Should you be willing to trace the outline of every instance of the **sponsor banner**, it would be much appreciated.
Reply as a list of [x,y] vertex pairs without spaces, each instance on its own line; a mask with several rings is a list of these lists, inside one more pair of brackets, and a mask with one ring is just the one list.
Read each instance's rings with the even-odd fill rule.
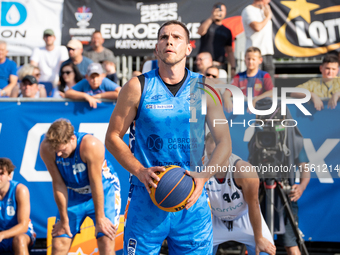
[[[57,119],[62,118],[69,119],[74,126],[76,131],[91,133],[100,140],[104,142],[106,132],[111,114],[114,108],[114,104],[107,102],[103,102],[97,105],[97,109],[90,108],[87,102],[22,102],[18,104],[17,102],[0,102],[3,112],[0,116],[0,156],[10,158],[16,167],[13,179],[27,186],[30,191],[31,211],[31,219],[38,238],[46,238],[47,224],[48,217],[56,216],[57,208],[53,195],[51,178],[39,154],[39,146],[42,140],[42,136],[48,129],[51,123]],[[123,169],[107,150],[106,155],[113,165],[115,170],[118,174],[121,184],[121,214],[124,213],[129,187],[129,175],[127,171]],[[128,143],[128,134],[123,138]]]
[[45,46],[43,39],[43,30],[50,28],[55,32],[56,38],[55,45],[60,45],[61,37],[61,20],[62,16],[63,0],[20,0],[6,1],[0,1],[0,40],[3,40],[7,42],[10,56],[16,56],[31,55],[33,48]]
[[273,25],[275,49],[275,57],[312,57],[325,54],[334,50],[339,51],[340,45],[340,36],[339,32],[340,26],[340,20],[339,16],[340,8],[339,1],[335,0],[303,0],[283,1],[275,0],[270,3],[273,14]]
[[[304,145],[311,169],[311,179],[309,184],[301,197],[298,201],[299,205],[299,228],[303,231],[305,241],[340,242],[340,237],[337,232],[340,227],[340,223],[333,219],[337,217],[340,206],[337,202],[340,192],[340,163],[339,159],[340,149],[340,138],[339,129],[340,121],[334,117],[340,115],[340,107],[339,105],[333,110],[327,108],[328,101],[324,101],[324,110],[320,111],[316,111],[313,104],[303,104],[312,115],[306,117],[295,105],[288,105],[292,118],[297,122],[297,126],[304,138]],[[245,113],[245,115],[236,115],[226,114],[229,123],[230,132],[232,140],[233,153],[239,156],[247,162],[248,156],[248,143],[254,133],[254,128],[249,126],[254,125],[255,114]],[[315,221],[315,225],[310,223]]]
[[[105,40],[104,46],[110,49],[117,55],[151,55],[157,41],[157,32],[161,24],[170,20],[179,20],[186,24],[190,34],[190,42],[194,50],[193,55],[196,54],[199,48],[199,42],[200,36],[196,33],[201,22],[208,18],[211,14],[213,3],[208,1],[200,0],[176,0],[146,1],[144,2],[131,0],[127,1],[120,0],[114,1],[105,0],[83,1],[81,4],[79,1],[71,0],[64,3],[63,17],[62,42],[65,45],[71,38],[78,39],[85,45],[89,44],[92,33],[96,30],[100,30]],[[241,14],[242,8],[248,4],[247,1],[225,1],[220,1],[228,7],[228,17]]]

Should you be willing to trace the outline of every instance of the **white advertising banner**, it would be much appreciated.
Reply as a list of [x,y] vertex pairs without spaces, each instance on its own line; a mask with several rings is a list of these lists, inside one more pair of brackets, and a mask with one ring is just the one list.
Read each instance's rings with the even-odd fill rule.
[[43,31],[48,28],[54,31],[56,38],[55,45],[60,45],[61,39],[62,14],[63,4],[64,0],[18,0],[8,1],[0,0],[0,40],[6,41],[8,45],[9,56],[18,56],[31,55],[33,48],[37,47],[41,47],[45,45],[43,38]]

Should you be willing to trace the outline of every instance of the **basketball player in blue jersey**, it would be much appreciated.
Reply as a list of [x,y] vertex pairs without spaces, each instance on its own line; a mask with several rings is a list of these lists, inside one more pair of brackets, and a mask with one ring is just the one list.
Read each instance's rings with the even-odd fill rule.
[[17,255],[29,255],[29,250],[34,244],[36,236],[29,218],[30,214],[30,201],[28,188],[24,185],[12,180],[11,175],[14,169],[14,166],[9,158],[0,158],[0,254],[7,252],[13,252]]
[[95,233],[100,254],[115,254],[114,247],[115,234],[119,223],[120,201],[120,186],[118,178],[110,162],[105,159],[105,147],[98,139],[89,134],[75,132],[74,128],[68,120],[61,119],[56,121],[50,126],[40,147],[40,154],[52,178],[53,190],[58,209],[57,222],[54,226],[52,232],[52,254],[57,255],[61,254],[66,255],[70,248],[72,242],[72,238],[80,231],[80,227],[87,215],[94,221],[95,227]]
[[[131,173],[131,184],[126,213],[126,219],[124,233],[124,254],[159,254],[163,240],[167,238],[169,254],[212,254],[212,232],[211,213],[204,188],[205,182],[211,177],[209,172],[202,178],[195,179],[196,186],[184,210],[176,212],[165,212],[154,205],[149,195],[149,185],[156,187],[152,180],[159,180],[155,172],[164,170],[163,165],[178,165],[188,170],[193,169],[202,164],[201,159],[204,149],[205,120],[218,144],[211,158],[211,164],[219,164],[228,159],[231,153],[231,144],[228,125],[214,125],[214,119],[225,119],[221,105],[214,103],[213,99],[207,96],[207,115],[202,114],[201,108],[203,90],[199,89],[202,81],[202,76],[185,68],[186,58],[193,51],[189,41],[189,32],[185,25],[178,21],[168,21],[162,25],[158,31],[158,41],[156,47],[159,68],[132,79],[123,86],[115,108],[112,114],[106,137],[106,146],[122,166]],[[130,126],[130,149],[125,143],[122,138]]]
[[[214,254],[216,254],[219,244],[229,241],[234,241],[246,244],[249,255],[267,254],[274,255],[276,250],[272,236],[261,213],[258,197],[259,179],[256,171],[252,171],[252,167],[249,163],[242,160],[237,156],[232,154],[229,159],[221,167],[225,166],[225,171],[217,172],[206,184],[206,189],[209,196],[213,217]],[[205,146],[207,159],[203,161],[208,161],[212,154],[216,146],[211,133],[207,133]]]

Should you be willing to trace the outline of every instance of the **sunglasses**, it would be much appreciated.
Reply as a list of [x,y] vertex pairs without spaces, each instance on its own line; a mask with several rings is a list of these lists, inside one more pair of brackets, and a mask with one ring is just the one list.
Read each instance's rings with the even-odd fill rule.
[[75,51],[76,49],[71,48],[67,47],[67,50],[70,51]]
[[70,75],[68,74],[72,73],[72,71],[63,71],[62,70],[61,75],[67,74],[65,75]]
[[210,77],[217,78],[217,76],[212,74],[207,73],[206,76],[206,77]]

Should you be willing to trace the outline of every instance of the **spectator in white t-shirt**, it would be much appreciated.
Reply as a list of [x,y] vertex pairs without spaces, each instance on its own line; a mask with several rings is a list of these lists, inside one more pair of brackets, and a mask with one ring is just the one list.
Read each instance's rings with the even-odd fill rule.
[[252,4],[247,6],[242,12],[242,20],[245,33],[246,37],[246,49],[251,47],[255,47],[259,48],[262,54],[262,58],[263,60],[262,64],[261,69],[269,73],[274,83],[275,65],[274,67],[273,58],[274,51],[273,42],[273,33],[271,17],[272,19],[272,13],[269,4],[271,0],[254,0]]
[[56,38],[53,29],[46,29],[43,34],[43,38],[46,44],[44,47],[36,48],[34,49],[32,54],[30,58],[30,63],[35,66],[38,66],[41,72],[40,82],[51,82],[55,87],[58,82],[59,78],[59,72],[61,63],[68,59],[68,54],[67,50],[65,46],[58,46],[54,45]]

